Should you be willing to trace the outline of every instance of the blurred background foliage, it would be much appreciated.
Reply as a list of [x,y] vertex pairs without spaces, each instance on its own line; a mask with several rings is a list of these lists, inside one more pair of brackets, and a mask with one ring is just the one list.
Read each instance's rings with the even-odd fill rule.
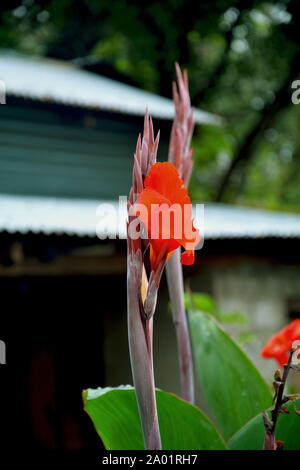
[[[214,299],[206,293],[196,292],[192,292],[189,288],[185,293],[185,307],[187,311],[191,309],[197,311],[208,314],[216,318],[217,321],[222,324],[223,328],[229,332],[241,346],[245,345],[255,341],[255,335],[249,326],[249,317],[245,314],[238,311],[226,312],[219,310]],[[170,313],[171,311],[171,305],[169,304]]]
[[221,201],[289,211],[299,211],[300,189],[300,136],[299,129],[300,107],[291,103],[292,82],[300,76],[300,53],[299,48],[300,6],[297,0],[272,1],[224,0],[213,1],[173,0],[156,1],[144,0],[49,0],[1,1],[0,47],[13,49],[21,52],[75,61],[81,66],[171,98],[171,82],[174,78],[174,61],[188,69],[193,106],[221,115],[225,123],[223,127],[216,128],[204,126],[197,130],[194,140],[195,167],[191,183],[191,194],[194,199],[204,201]]

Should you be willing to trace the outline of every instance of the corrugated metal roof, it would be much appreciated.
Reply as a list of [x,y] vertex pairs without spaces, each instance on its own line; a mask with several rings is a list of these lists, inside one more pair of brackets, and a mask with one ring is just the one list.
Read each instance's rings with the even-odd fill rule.
[[211,204],[205,204],[204,212],[205,238],[212,239],[230,238],[234,239],[245,238],[300,238],[300,214],[270,211],[224,204]]
[[[96,228],[99,235],[118,233],[118,219],[107,215],[107,205],[105,211],[105,217],[101,218],[97,209],[101,203],[111,204],[116,211],[118,207],[117,201],[88,200],[4,195],[0,196],[0,231],[25,234],[30,232],[46,234],[61,234],[96,237]],[[281,213],[229,205],[208,203],[204,207],[204,239],[229,239],[252,238],[300,238],[300,214]],[[121,218],[120,233],[122,239],[126,237],[125,223],[126,211],[124,204]],[[203,229],[202,221],[195,220],[196,226],[198,223],[201,233]]]
[[[144,115],[147,105],[153,117],[162,119],[171,120],[174,116],[174,106],[171,100],[159,96],[93,73],[80,69],[73,63],[45,58],[26,56],[15,53],[0,53],[0,80],[4,81],[7,95],[10,95],[44,101],[53,101],[61,104],[78,106],[86,108],[98,109],[134,115]],[[220,124],[221,120],[218,116],[196,109],[195,114],[195,122],[199,124],[203,123],[210,124]]]

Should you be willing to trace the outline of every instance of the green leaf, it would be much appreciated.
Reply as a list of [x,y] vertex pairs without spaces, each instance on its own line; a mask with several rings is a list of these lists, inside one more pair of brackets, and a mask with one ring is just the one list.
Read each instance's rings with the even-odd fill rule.
[[246,315],[239,312],[226,313],[222,312],[217,312],[215,316],[222,322],[225,323],[229,324],[233,323],[246,324],[250,321]]
[[[94,390],[89,389],[83,392],[84,408],[91,418],[97,431],[107,450],[137,450],[144,449],[142,433],[134,388],[129,386],[122,386],[118,388],[101,388]],[[226,449],[226,444],[210,420],[196,407],[172,394],[157,390],[156,395],[161,436],[163,449],[167,450],[171,449],[178,450]]]
[[243,345],[248,344],[255,341],[255,335],[250,331],[246,331],[244,332],[238,336],[237,341],[239,344],[243,346]]
[[185,293],[185,307],[187,310],[189,305],[190,299],[194,307],[199,311],[211,314],[223,323],[231,323],[248,324],[249,320],[248,316],[242,313],[234,311],[235,312],[222,312],[217,310],[215,301],[208,295],[203,293],[195,292]]
[[[235,450],[261,450],[263,446],[265,430],[264,428],[262,415],[261,413],[249,422],[232,437],[229,442],[230,449]],[[300,417],[294,411],[291,403],[287,403],[286,406],[290,412],[290,414],[280,414],[276,427],[276,439],[284,442],[284,450],[300,450]],[[294,403],[299,410],[300,408],[300,397]]]
[[193,293],[189,295],[192,295],[192,299],[194,304],[197,309],[208,313],[214,314],[216,310],[216,307],[215,302],[209,295],[202,293],[193,292]]
[[189,309],[189,322],[195,360],[201,387],[214,420],[225,439],[230,437],[246,423],[260,412],[266,409],[271,405],[272,397],[268,386],[254,365],[240,348],[222,329],[211,315]]

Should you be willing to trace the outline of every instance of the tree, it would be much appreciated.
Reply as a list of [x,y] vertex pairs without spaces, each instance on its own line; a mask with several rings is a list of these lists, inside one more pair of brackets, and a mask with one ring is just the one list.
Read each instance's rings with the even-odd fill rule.
[[[2,6],[0,38],[0,45],[25,52],[76,61],[84,66],[92,61],[96,70],[148,90],[171,97],[170,83],[174,76],[174,61],[178,62],[189,71],[191,96],[194,105],[223,116],[226,125],[221,128],[201,128],[194,139],[195,168],[191,184],[191,192],[194,198],[243,203],[267,207],[298,210],[298,177],[300,138],[295,130],[299,112],[290,100],[291,83],[299,73],[298,31],[300,23],[299,7],[297,0],[257,2],[231,0],[202,1],[184,0],[146,1],[132,0],[84,0],[78,3],[71,0],[23,0],[21,5],[15,2]],[[289,180],[289,197],[283,187]]]

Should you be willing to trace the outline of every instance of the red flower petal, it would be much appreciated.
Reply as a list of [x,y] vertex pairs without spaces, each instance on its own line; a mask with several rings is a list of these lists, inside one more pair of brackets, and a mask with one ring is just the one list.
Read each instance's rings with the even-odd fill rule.
[[194,264],[194,251],[190,250],[191,251],[186,251],[181,254],[181,263],[185,265],[190,265]]
[[288,353],[291,348],[293,344],[296,340],[300,339],[300,319],[296,319],[288,325],[271,337],[261,351],[261,355],[265,358],[275,358],[281,367],[287,362],[288,358]]
[[155,270],[162,259],[167,259],[173,252],[177,248],[181,245],[188,251],[182,255],[181,262],[184,264],[193,264],[194,260],[194,249],[200,240],[199,231],[194,228],[192,220],[192,205],[186,189],[174,165],[168,162],[158,163],[152,166],[145,180],[144,184],[145,188],[139,195],[136,214],[146,227],[151,247],[150,254],[152,269]]

